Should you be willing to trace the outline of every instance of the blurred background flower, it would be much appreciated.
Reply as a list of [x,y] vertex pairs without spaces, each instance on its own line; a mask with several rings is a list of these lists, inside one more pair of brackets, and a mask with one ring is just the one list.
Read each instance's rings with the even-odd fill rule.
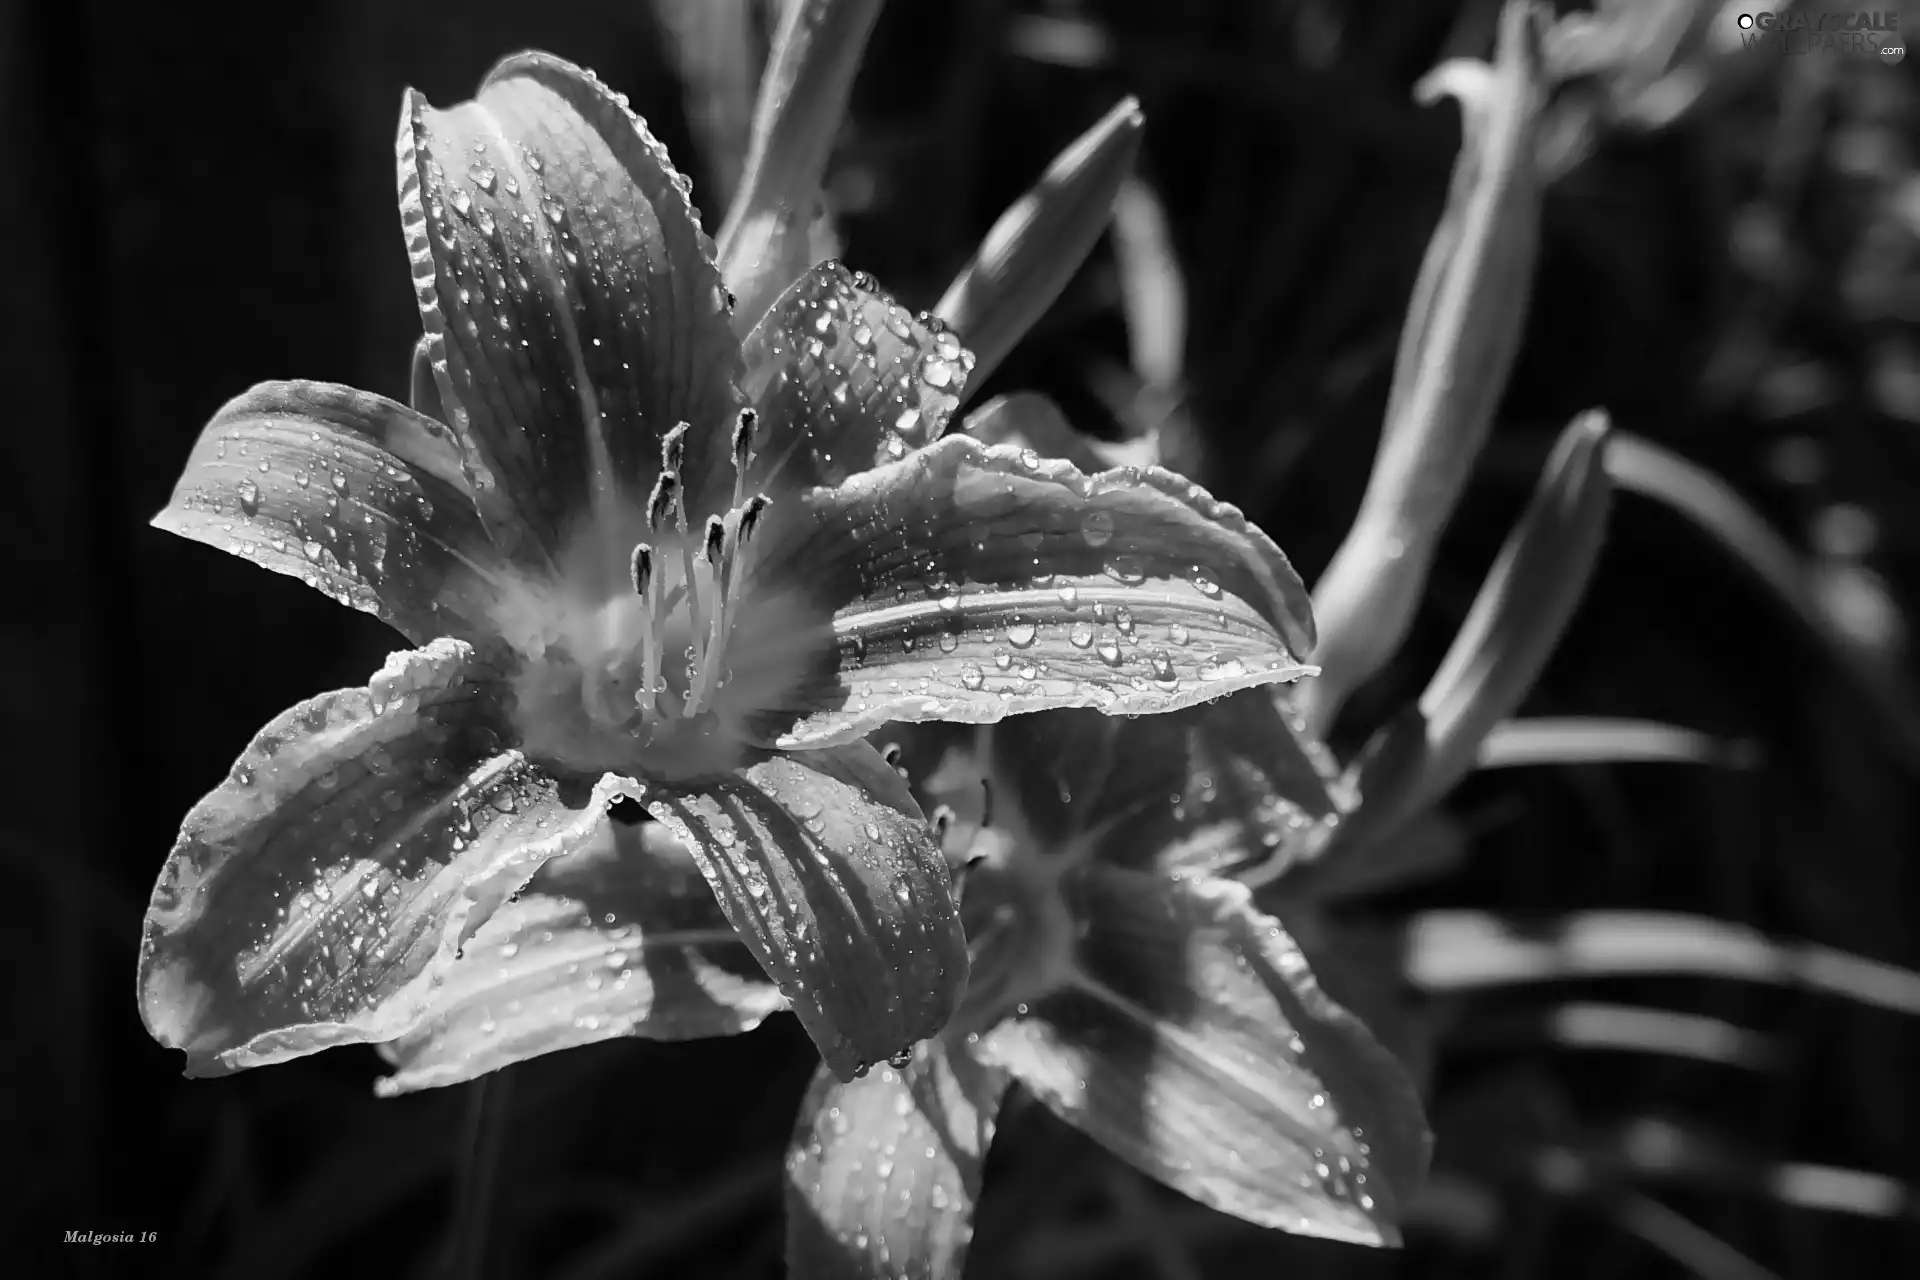
[[[1919,738],[1906,625],[1920,577],[1920,339],[1920,95],[1907,65],[1823,55],[1745,58],[1721,5],[1604,4],[1593,21],[1620,39],[1546,48],[1560,76],[1533,291],[1509,383],[1401,647],[1332,723],[1343,759],[1429,683],[1565,422],[1598,404],[1614,421],[1607,466],[1620,491],[1590,591],[1522,713],[1681,725],[1694,737],[1637,737],[1642,754],[1703,761],[1687,770],[1598,763],[1477,773],[1419,830],[1411,861],[1444,873],[1342,908],[1342,923],[1393,958],[1432,1050],[1437,1173],[1397,1255],[1265,1233],[1158,1192],[1017,1096],[995,1137],[970,1260],[974,1275],[1828,1275],[1863,1254],[1892,1276],[1917,1267],[1913,904]],[[1,37],[14,336],[5,347],[15,499],[6,509],[15,806],[3,831],[17,918],[0,943],[15,1042],[0,1135],[36,1175],[16,1214],[28,1274],[436,1275],[470,1151],[503,1150],[487,1276],[779,1275],[782,1157],[815,1056],[790,1018],[731,1039],[668,1046],[621,1040],[528,1063],[497,1126],[470,1132],[457,1089],[375,1100],[376,1056],[350,1049],[206,1087],[140,1030],[129,979],[141,905],[174,825],[258,724],[315,689],[357,684],[391,645],[379,623],[147,530],[199,425],[240,386],[297,373],[406,396],[417,321],[392,216],[391,119],[403,85],[456,102],[503,53],[536,46],[594,67],[689,165],[699,206],[716,217],[740,182],[755,83],[776,23],[758,0],[226,5],[134,9],[91,1],[6,9]],[[1082,428],[1115,442],[1156,432],[1166,456],[1266,527],[1314,582],[1349,531],[1375,458],[1399,333],[1461,139],[1459,111],[1415,105],[1412,86],[1444,60],[1492,50],[1496,3],[973,0],[882,11],[825,174],[844,255],[913,307],[933,307],[993,224],[1059,152],[1130,94],[1147,122],[1108,235],[1031,332],[971,394],[1043,390]],[[67,1230],[159,1230],[144,1253],[57,1244]],[[1495,763],[1539,758],[1525,737],[1495,738]]]

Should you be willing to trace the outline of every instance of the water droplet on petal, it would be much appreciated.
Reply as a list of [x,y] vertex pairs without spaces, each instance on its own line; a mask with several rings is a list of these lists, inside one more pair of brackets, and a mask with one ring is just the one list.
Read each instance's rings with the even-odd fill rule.
[[1085,513],[1081,520],[1081,531],[1083,539],[1089,546],[1100,547],[1111,541],[1114,531],[1114,522],[1112,516],[1105,511],[1093,510]]
[[984,676],[982,671],[977,665],[967,664],[961,671],[961,682],[965,688],[971,691],[978,691],[984,683]]
[[1035,642],[1037,630],[1034,624],[1022,621],[1009,624],[1006,630],[1006,638],[1014,647],[1023,649],[1029,647]]

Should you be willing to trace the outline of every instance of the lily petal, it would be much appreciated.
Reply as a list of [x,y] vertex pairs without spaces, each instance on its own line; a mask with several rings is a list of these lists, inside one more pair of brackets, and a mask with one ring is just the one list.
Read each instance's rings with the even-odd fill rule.
[[155,527],[234,554],[307,583],[339,601],[380,618],[418,645],[442,635],[472,640],[488,634],[483,605],[502,566],[460,477],[458,450],[439,423],[387,399],[335,384],[297,381],[262,383],[225,405],[204,428],[165,508],[152,520]]
[[581,849],[543,865],[521,894],[494,913],[466,944],[419,1027],[381,1050],[400,1070],[376,1085],[383,1096],[457,1083],[534,1056],[626,1036],[673,1041],[748,1032],[786,1003],[744,948],[685,848],[658,823],[614,821],[602,825]]
[[1307,592],[1283,554],[1237,510],[1169,471],[1128,468],[1087,476],[1069,464],[953,435],[913,455],[807,496],[812,528],[795,533],[759,570],[783,583],[803,583],[834,616],[839,662],[793,691],[795,720],[781,746],[843,742],[891,721],[937,719],[981,724],[1036,710],[1094,706],[1109,714],[1162,712],[1311,672],[1295,658],[1314,643]]
[[863,1280],[882,1275],[912,1276],[924,1280],[959,1280],[971,1234],[984,1163],[1007,1082],[1006,1075],[937,1040],[922,1044],[904,1069],[881,1068],[864,1079],[842,1084],[823,1069],[809,1088],[787,1160],[787,1263],[790,1274],[814,1280],[835,1277]]
[[983,382],[1067,286],[1110,221],[1117,191],[1133,170],[1145,123],[1138,100],[1128,95],[1056,157],[1039,182],[1001,215],[933,311],[964,337],[980,361],[979,377]]
[[1416,1090],[1402,1067],[1354,1017],[1321,992],[1280,922],[1253,907],[1243,886],[1212,880],[1173,881],[1098,867],[1077,881],[1077,913],[1090,927],[1079,947],[1079,973],[1072,985],[980,1037],[982,1060],[1002,1066],[1055,1113],[1149,1175],[1209,1206],[1260,1225],[1362,1244],[1397,1244],[1397,1222],[1425,1173],[1430,1142]]
[[570,804],[552,779],[504,743],[503,690],[464,642],[445,640],[393,656],[367,687],[324,694],[289,710],[260,732],[223,783],[191,810],[152,894],[145,927],[138,980],[143,1017],[156,1040],[189,1053],[188,1075],[217,1074],[290,1059],[338,1044],[385,1041],[407,1033],[425,1013],[459,949],[500,900],[526,882],[544,861],[575,848],[593,832],[612,796],[639,788],[610,777]]
[[443,112],[409,91],[398,143],[401,210],[434,377],[451,424],[469,447],[468,463],[495,538],[510,547],[524,530],[535,540],[527,555],[556,554],[566,518],[614,498],[620,484],[647,485],[658,471],[660,438],[681,420],[694,424],[685,446],[693,473],[726,460],[728,435],[737,407],[738,354],[711,249],[687,196],[690,187],[640,120],[592,74],[548,54],[524,53],[501,62],[485,79],[476,99]]
[[1077,709],[1012,718],[991,729],[993,789],[1011,801],[1038,848],[1067,848],[1085,836],[1095,857],[1134,870],[1216,871],[1275,852],[1292,839],[1303,839],[1335,809],[1328,778],[1266,689],[1248,689],[1212,704],[1130,720]]
[[760,416],[749,488],[764,488],[777,476],[789,487],[840,483],[848,474],[896,460],[942,435],[973,367],[973,357],[940,322],[911,316],[867,274],[851,272],[837,261],[816,266],[785,290],[743,344],[747,371],[744,390]]
[[[432,366],[433,338],[424,334],[416,342],[410,362],[410,376],[409,401],[414,409],[444,425],[445,412]],[[459,459],[458,446],[454,444],[454,457],[457,465]],[[466,487],[466,477],[462,472],[460,478],[462,486]]]
[[648,810],[686,843],[735,929],[799,1015],[829,1068],[842,1080],[857,1078],[874,1062],[900,1054],[947,1024],[969,972],[966,944],[949,886],[949,869],[905,783],[872,747],[858,743],[835,749],[766,758],[727,778],[656,790]]
[[1081,470],[1090,473],[1114,467],[1146,467],[1162,465],[1157,432],[1123,442],[1104,441],[1072,427],[1057,406],[1045,396],[1035,392],[1018,392],[995,398],[968,416],[963,429],[981,443],[1028,449],[1046,457],[1065,459]]
[[844,119],[851,88],[882,0],[794,0],[786,6],[756,105],[745,177],[720,234],[720,258],[728,287],[738,295],[733,319],[742,336],[757,326],[769,305],[810,265],[809,238],[831,145]]

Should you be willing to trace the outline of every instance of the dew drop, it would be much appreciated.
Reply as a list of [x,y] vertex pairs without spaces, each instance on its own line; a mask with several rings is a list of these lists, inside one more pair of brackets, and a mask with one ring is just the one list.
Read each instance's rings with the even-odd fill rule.
[[1081,531],[1083,539],[1089,546],[1096,547],[1104,546],[1111,541],[1114,531],[1114,523],[1111,515],[1105,511],[1093,510],[1084,514],[1081,520]]
[[1035,642],[1037,631],[1034,624],[1022,621],[1009,624],[1006,630],[1006,638],[1014,647],[1023,649],[1029,647]]
[[1087,648],[1092,644],[1094,637],[1093,627],[1084,622],[1079,622],[1074,624],[1069,633],[1069,641],[1074,647],[1083,649]]
[[970,691],[978,691],[984,683],[984,676],[982,671],[977,665],[969,664],[962,668],[961,677],[961,684]]

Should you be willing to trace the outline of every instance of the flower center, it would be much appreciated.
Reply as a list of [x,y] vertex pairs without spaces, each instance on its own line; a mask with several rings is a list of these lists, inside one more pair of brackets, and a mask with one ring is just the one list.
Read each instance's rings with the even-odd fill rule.
[[[518,683],[519,721],[529,752],[582,769],[642,770],[683,777],[730,767],[745,731],[741,720],[757,706],[774,704],[807,655],[801,604],[760,584],[749,594],[749,571],[770,499],[745,492],[755,417],[745,409],[733,434],[734,494],[728,510],[697,525],[690,523],[683,469],[688,425],[682,422],[663,438],[661,470],[642,511],[629,504],[601,504],[562,560],[559,583],[532,590],[518,609],[510,609],[502,630],[529,659]],[[745,688],[721,697],[737,674]]]
[[924,785],[927,793],[941,802],[936,822],[953,860],[967,864],[960,908],[968,933],[973,969],[963,1001],[949,1028],[957,1033],[982,1032],[1024,1005],[1071,985],[1076,966],[1074,948],[1082,930],[1068,899],[1067,880],[1082,869],[1087,851],[1078,841],[1068,848],[1045,849],[1021,812],[1010,779],[992,777],[992,726],[981,726],[972,751],[951,753]]

